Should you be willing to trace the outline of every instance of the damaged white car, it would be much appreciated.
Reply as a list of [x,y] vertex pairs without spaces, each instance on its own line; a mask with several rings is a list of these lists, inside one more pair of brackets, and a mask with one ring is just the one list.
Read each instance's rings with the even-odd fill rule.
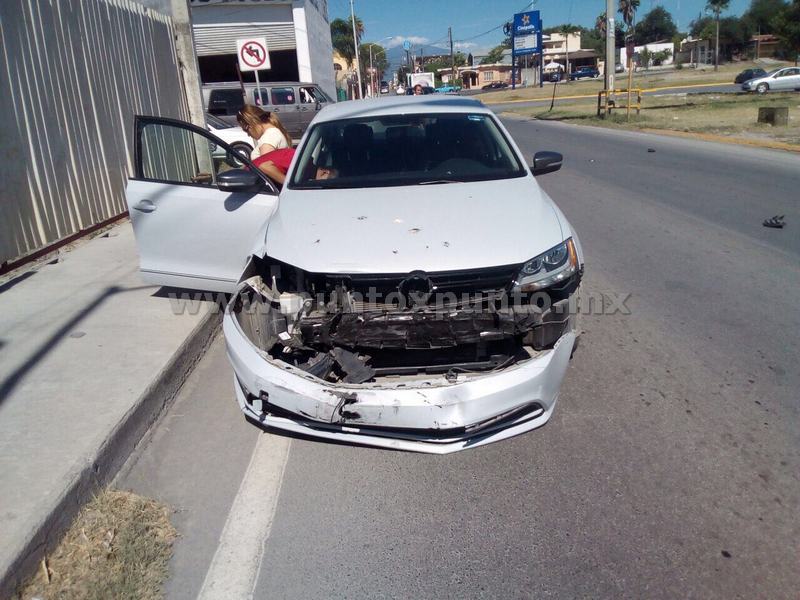
[[145,279],[156,284],[233,293],[224,315],[223,327],[238,400],[246,417],[262,425],[309,436],[399,449],[446,453],[502,439],[539,427],[551,417],[576,339],[575,297],[583,272],[583,254],[574,230],[533,176],[559,169],[562,156],[552,152],[536,153],[531,169],[499,120],[479,102],[465,98],[414,96],[335,104],[319,113],[301,142],[281,192],[255,168],[234,169],[211,153],[226,144],[201,128],[169,119],[138,117],[136,123],[136,175],[128,182],[127,197]]

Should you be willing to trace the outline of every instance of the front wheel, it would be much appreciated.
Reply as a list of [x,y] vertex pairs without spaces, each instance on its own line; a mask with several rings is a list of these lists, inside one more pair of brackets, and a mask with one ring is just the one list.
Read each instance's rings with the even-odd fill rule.
[[757,85],[756,89],[757,93],[761,94],[765,94],[768,90],[769,88],[768,84],[764,83],[761,83]]

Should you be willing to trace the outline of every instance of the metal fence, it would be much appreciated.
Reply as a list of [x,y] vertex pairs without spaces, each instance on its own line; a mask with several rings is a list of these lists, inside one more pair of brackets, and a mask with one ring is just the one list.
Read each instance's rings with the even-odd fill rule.
[[169,116],[188,120],[185,94],[177,61],[171,19],[132,0],[1,0],[0,5],[0,44],[2,49],[0,85],[0,265],[125,212],[124,191],[127,177],[133,167],[133,114]]

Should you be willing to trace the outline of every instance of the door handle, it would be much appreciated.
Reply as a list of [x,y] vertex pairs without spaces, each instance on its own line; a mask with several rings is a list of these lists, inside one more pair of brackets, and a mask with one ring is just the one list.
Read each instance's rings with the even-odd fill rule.
[[156,210],[156,206],[151,200],[145,199],[137,203],[133,208],[139,211],[147,213],[153,212]]

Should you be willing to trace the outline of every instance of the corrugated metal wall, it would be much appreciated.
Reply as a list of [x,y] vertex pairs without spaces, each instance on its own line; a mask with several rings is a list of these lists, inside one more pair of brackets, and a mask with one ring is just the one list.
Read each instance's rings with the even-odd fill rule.
[[170,19],[131,0],[1,0],[0,5],[0,44],[2,48],[0,84],[0,265],[119,214],[125,211],[124,190],[128,173],[132,170],[134,113],[170,116],[187,120],[186,102],[177,63]]

